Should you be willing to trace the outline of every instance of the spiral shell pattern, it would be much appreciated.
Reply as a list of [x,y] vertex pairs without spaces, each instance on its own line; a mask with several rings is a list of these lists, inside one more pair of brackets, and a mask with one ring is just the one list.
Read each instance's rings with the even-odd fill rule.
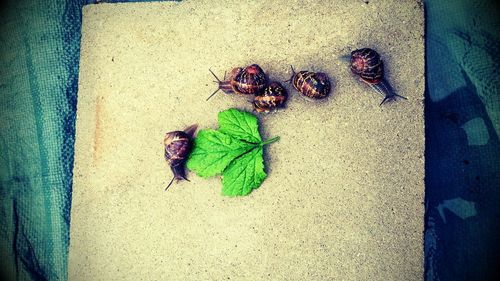
[[164,141],[165,147],[165,158],[171,167],[174,167],[183,163],[186,159],[190,151],[191,147],[190,136],[183,131],[174,131],[166,134]]
[[357,75],[365,82],[371,84],[375,84],[379,83],[383,80],[384,76],[384,67],[383,62],[379,54],[375,50],[368,48],[363,48],[351,52],[350,67],[352,72]]
[[330,81],[328,77],[325,73],[317,72],[303,71],[294,74],[292,78],[292,82],[295,89],[305,96],[309,98],[316,99],[321,99],[325,98],[329,95],[331,88]]
[[253,94],[257,94],[264,90],[267,84],[267,78],[265,72],[256,64],[251,65],[244,68],[235,68],[231,73],[230,83],[232,88],[234,92],[241,94],[248,95]]
[[267,113],[275,111],[278,108],[284,107],[285,103],[287,99],[288,95],[284,87],[280,83],[274,82],[267,87],[265,89],[262,93],[255,96],[253,103],[255,111],[261,113]]

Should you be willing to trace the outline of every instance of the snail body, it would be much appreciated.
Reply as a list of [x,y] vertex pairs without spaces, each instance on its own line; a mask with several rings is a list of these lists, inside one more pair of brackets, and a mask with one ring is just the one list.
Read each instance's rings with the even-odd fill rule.
[[322,99],[326,98],[329,94],[331,90],[331,85],[330,81],[328,77],[325,73],[320,72],[302,71],[295,73],[292,66],[292,76],[290,80],[296,90],[306,97],[313,99]]
[[286,90],[280,83],[276,82],[272,82],[265,88],[263,92],[256,94],[253,101],[253,105],[256,112],[263,113],[267,113],[275,111],[278,108],[283,108],[288,97]]
[[360,77],[361,81],[367,84],[384,97],[380,105],[384,104],[386,102],[392,101],[399,97],[406,99],[406,98],[395,93],[392,87],[384,77],[384,65],[380,55],[375,50],[368,48],[361,48],[363,49],[358,49],[351,52],[350,61],[350,70],[356,75]]
[[197,125],[193,125],[182,131],[174,131],[170,132],[165,135],[164,143],[165,147],[165,152],[164,156],[170,167],[174,175],[174,176],[168,185],[165,190],[167,190],[173,182],[175,180],[179,181],[182,180],[187,180],[185,173],[185,169],[184,165],[191,150],[192,146],[192,140],[195,132],[197,128]]
[[245,95],[258,94],[263,91],[266,86],[267,86],[268,80],[266,75],[262,68],[256,64],[252,64],[244,68],[239,67],[235,68],[231,71],[230,76],[228,80],[225,79],[225,77],[221,80],[210,70],[211,74],[216,78],[218,85],[218,89],[207,98],[207,100],[211,98],[216,93],[220,90],[227,94],[234,93]]

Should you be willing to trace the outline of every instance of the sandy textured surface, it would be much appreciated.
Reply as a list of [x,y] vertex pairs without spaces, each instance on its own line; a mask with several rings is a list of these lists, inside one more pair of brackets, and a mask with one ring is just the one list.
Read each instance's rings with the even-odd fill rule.
[[[333,1],[187,1],[179,3],[103,4],[85,7],[82,40],[69,267],[69,280],[421,280],[423,275],[423,246],[424,140],[423,117],[424,71],[423,12],[420,1],[369,1],[337,0]],[[266,148],[268,177],[260,188],[244,198],[222,197],[220,178],[204,180],[189,172],[190,182],[183,182],[163,191],[172,175],[163,157],[164,133],[197,123],[203,128],[217,128],[217,112],[233,107],[252,110],[245,97],[219,94],[206,103],[205,99],[215,88],[209,68],[222,76],[224,71],[256,62],[269,72],[271,79],[284,81],[290,77],[290,63],[298,70],[310,69],[327,72],[335,83],[332,97],[320,103],[309,102],[292,90],[287,110],[259,118],[264,137],[281,136],[280,141]],[[380,107],[381,97],[355,79],[337,57],[359,47],[376,48],[385,59],[388,78],[398,92],[409,98]]]

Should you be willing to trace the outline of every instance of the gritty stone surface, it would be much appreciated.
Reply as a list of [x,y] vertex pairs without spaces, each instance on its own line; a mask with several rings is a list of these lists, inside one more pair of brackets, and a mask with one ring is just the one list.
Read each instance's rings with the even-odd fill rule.
[[[77,128],[69,264],[69,280],[423,280],[424,153],[423,97],[424,81],[423,10],[421,1],[356,1],[350,0],[320,1],[187,1],[176,3],[99,4],[84,7],[77,118]],[[291,75],[290,64],[297,70],[325,71],[334,82],[332,97],[320,102],[309,102],[287,85],[290,96],[286,109],[274,114],[259,116],[264,139],[280,135],[280,140],[265,148],[268,177],[260,188],[246,197],[230,198],[221,196],[221,178],[203,179],[189,172],[190,182],[182,182],[163,192],[172,175],[163,157],[163,137],[166,132],[182,129],[196,122],[202,128],[217,128],[217,112],[233,107],[252,111],[247,97],[219,93],[206,103],[205,99],[217,88],[208,68],[220,75],[236,66],[245,66],[255,62],[268,72],[271,80],[286,81]],[[385,62],[387,78],[399,94],[409,98],[379,107],[381,97],[356,79],[338,57],[362,46],[378,50]]]

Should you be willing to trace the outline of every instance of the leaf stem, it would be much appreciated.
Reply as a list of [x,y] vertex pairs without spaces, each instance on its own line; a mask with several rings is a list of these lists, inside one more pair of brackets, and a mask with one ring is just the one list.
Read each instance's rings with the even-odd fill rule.
[[276,137],[269,139],[265,141],[260,144],[262,146],[272,143],[278,140],[279,140],[279,138],[281,137],[277,136]]

